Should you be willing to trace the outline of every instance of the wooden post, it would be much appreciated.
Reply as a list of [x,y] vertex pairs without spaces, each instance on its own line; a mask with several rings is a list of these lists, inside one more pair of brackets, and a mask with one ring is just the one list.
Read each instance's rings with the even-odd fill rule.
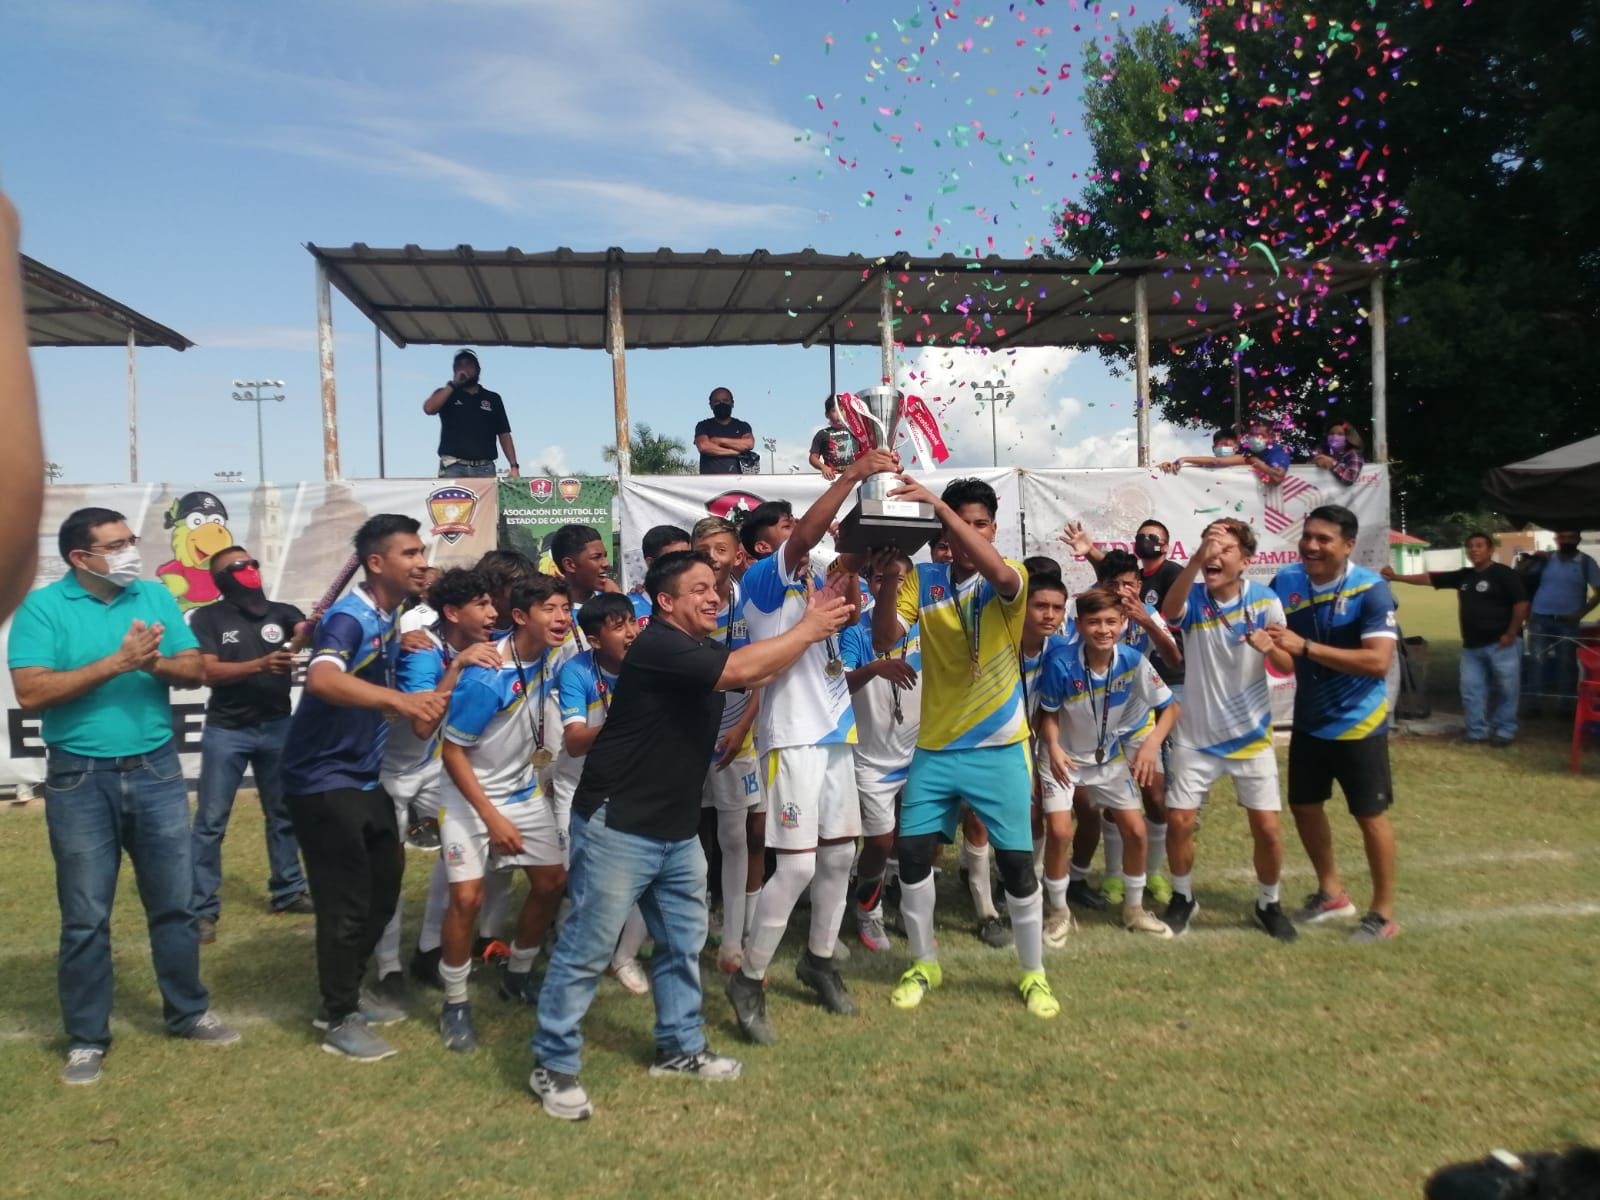
[[1142,273],[1136,277],[1134,294],[1137,443],[1137,465],[1144,468],[1150,466],[1150,357],[1147,277]]
[[614,263],[608,267],[606,276],[607,350],[611,357],[613,381],[616,459],[619,478],[626,479],[631,473],[631,439],[629,421],[625,357],[625,334],[622,301],[622,274],[620,266]]

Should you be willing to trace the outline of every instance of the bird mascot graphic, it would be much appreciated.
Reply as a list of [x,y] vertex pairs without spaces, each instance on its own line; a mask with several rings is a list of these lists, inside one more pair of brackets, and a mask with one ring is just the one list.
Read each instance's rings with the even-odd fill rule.
[[233,544],[233,536],[227,527],[228,512],[220,500],[210,492],[194,491],[183,495],[172,503],[163,519],[163,527],[170,532],[173,558],[157,567],[156,574],[171,592],[183,613],[215,602],[220,596],[209,567],[211,556]]

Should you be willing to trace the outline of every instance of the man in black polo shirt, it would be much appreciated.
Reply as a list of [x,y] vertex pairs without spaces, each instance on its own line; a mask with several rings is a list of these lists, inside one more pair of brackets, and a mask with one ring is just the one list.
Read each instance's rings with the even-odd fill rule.
[[528,1084],[549,1115],[573,1121],[589,1117],[593,1108],[578,1078],[582,1040],[580,1028],[631,908],[637,903],[656,946],[649,969],[656,1012],[657,1053],[650,1075],[725,1080],[739,1077],[740,1063],[706,1050],[698,959],[707,935],[706,862],[697,836],[703,786],[718,732],[725,691],[761,686],[844,625],[851,605],[827,588],[812,595],[803,620],[783,634],[731,651],[713,637],[722,605],[711,560],[702,553],[664,554],[649,570],[645,588],[654,601],[654,618],[624,658],[607,721],[589,753],[571,808],[569,890],[573,910],[554,951],[538,1000],[539,1025],[533,1043],[536,1065]]
[[439,478],[490,478],[496,475],[496,439],[506,455],[509,476],[519,477],[519,466],[510,427],[501,396],[480,386],[480,366],[474,351],[462,350],[454,358],[452,380],[429,395],[423,406],[426,414],[440,416],[441,432],[438,450],[440,461]]
[[719,386],[711,392],[708,400],[713,416],[698,423],[695,428],[695,446],[700,455],[700,474],[741,474],[741,459],[753,451],[754,441],[753,428],[747,423],[732,416],[734,402],[731,390]]
[[1463,646],[1460,662],[1460,687],[1465,727],[1464,741],[1472,745],[1488,741],[1498,749],[1511,745],[1516,733],[1520,681],[1521,635],[1530,607],[1521,577],[1513,568],[1493,561],[1494,542],[1488,533],[1474,531],[1465,542],[1469,567],[1451,571],[1399,575],[1386,565],[1381,573],[1386,580],[1458,591],[1458,614]]
[[281,785],[280,765],[289,723],[293,655],[286,647],[297,623],[306,618],[295,606],[268,601],[263,590],[259,564],[242,547],[231,546],[212,555],[209,566],[222,599],[194,611],[190,625],[200,647],[206,685],[211,689],[201,747],[201,770],[191,836],[194,876],[193,901],[202,945],[214,942],[220,913],[221,849],[235,797],[247,764],[252,771],[263,812],[270,871],[268,900],[274,913],[309,913],[313,911]]

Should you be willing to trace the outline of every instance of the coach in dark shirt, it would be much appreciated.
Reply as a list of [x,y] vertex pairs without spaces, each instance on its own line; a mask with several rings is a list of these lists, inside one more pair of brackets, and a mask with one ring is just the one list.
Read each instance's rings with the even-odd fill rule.
[[199,644],[209,696],[201,745],[201,770],[191,839],[194,868],[193,900],[202,945],[214,941],[220,912],[221,850],[236,794],[247,765],[252,771],[263,813],[270,871],[269,902],[274,912],[310,913],[312,908],[281,783],[281,762],[289,725],[293,656],[286,647],[297,623],[305,619],[299,608],[267,600],[258,562],[243,548],[234,545],[212,555],[209,566],[222,599],[194,611],[190,626]]
[[509,476],[518,478],[519,468],[510,427],[501,396],[480,386],[480,366],[474,351],[462,350],[454,357],[452,381],[437,389],[424,403],[424,413],[440,417],[441,432],[438,448],[441,478],[490,478],[496,475],[496,440],[505,452]]
[[741,474],[741,458],[753,452],[754,441],[753,428],[747,423],[732,416],[734,403],[731,391],[723,386],[711,391],[708,401],[714,416],[698,423],[695,428],[695,447],[700,453],[700,474]]
[[593,1109],[578,1079],[582,1040],[580,1027],[631,908],[638,904],[656,946],[649,965],[656,1011],[657,1053],[650,1074],[718,1080],[737,1078],[741,1064],[706,1050],[698,959],[707,934],[706,862],[697,837],[702,790],[719,727],[724,691],[760,686],[844,625],[849,606],[826,590],[813,597],[804,618],[786,633],[731,652],[713,637],[721,604],[710,559],[699,553],[665,554],[650,567],[645,586],[654,603],[654,619],[625,656],[607,721],[586,760],[572,809],[569,891],[574,908],[552,957],[539,998],[532,1089],[549,1115],[570,1120],[584,1119]]

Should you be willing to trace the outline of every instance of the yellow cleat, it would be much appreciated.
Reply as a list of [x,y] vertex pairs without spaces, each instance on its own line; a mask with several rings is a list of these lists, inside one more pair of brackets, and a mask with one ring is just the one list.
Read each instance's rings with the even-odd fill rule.
[[1044,1019],[1054,1018],[1060,1011],[1060,1004],[1053,994],[1044,972],[1031,972],[1024,975],[1018,987],[1031,1014]]
[[942,985],[942,968],[937,961],[918,961],[905,971],[891,994],[891,1003],[897,1008],[909,1010],[918,1006],[927,992]]

